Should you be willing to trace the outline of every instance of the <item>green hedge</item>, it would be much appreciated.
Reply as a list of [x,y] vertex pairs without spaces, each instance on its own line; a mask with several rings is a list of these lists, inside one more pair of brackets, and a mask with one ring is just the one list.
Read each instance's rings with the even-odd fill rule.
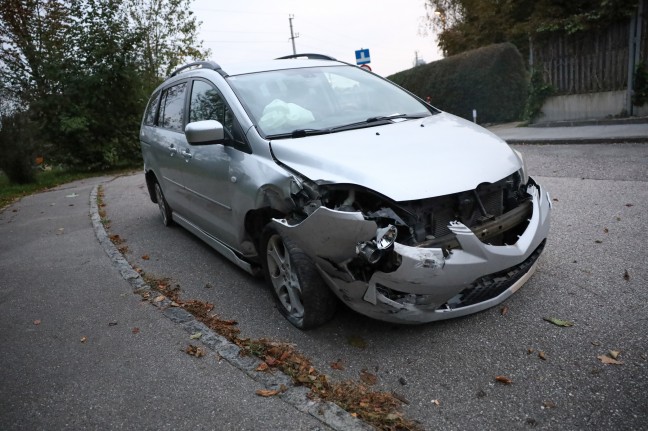
[[472,120],[472,110],[477,109],[479,123],[495,123],[513,121],[521,119],[524,110],[528,89],[528,80],[524,61],[515,46],[509,43],[502,43],[488,46],[456,55],[425,65],[420,66],[391,75],[387,78],[424,99],[429,96],[433,106],[461,117]]

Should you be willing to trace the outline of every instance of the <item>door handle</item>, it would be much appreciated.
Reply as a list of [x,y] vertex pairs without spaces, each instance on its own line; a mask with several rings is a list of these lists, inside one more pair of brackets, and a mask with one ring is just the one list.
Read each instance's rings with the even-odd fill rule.
[[174,144],[172,144],[168,147],[169,153],[170,151],[170,156],[173,156],[178,153],[176,152],[178,151]]
[[192,158],[192,156],[191,152],[187,149],[183,149],[181,152],[184,157],[185,157],[186,161],[187,161]]

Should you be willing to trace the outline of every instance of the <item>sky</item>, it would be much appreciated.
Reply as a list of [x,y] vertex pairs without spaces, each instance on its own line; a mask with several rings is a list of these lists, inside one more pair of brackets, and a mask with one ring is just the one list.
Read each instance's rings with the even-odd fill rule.
[[425,21],[425,0],[227,0],[194,0],[192,9],[202,23],[199,35],[204,47],[211,50],[210,60],[224,64],[243,61],[272,59],[293,53],[290,37],[289,15],[295,17],[292,21],[294,34],[300,36],[294,40],[297,53],[316,53],[325,54],[340,60],[355,64],[355,50],[369,49],[372,71],[384,77],[414,67],[415,51],[427,63],[441,59],[442,55],[436,44],[436,34],[422,35]]

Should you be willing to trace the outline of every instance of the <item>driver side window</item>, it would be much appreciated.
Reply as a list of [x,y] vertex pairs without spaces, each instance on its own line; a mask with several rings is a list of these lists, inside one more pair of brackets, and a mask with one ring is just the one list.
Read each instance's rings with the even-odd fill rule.
[[215,88],[205,81],[194,81],[191,96],[189,118],[189,122],[205,120],[215,120],[220,122],[223,126],[227,137],[231,139],[233,137],[232,132],[233,127],[232,114],[219,93]]

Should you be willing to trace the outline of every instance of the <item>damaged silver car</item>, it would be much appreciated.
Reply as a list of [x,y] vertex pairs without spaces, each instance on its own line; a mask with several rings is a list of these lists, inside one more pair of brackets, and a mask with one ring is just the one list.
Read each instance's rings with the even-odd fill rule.
[[330,320],[340,302],[371,318],[400,323],[421,323],[470,314],[497,305],[519,289],[532,276],[549,232],[551,203],[548,193],[527,174],[522,156],[493,134],[467,121],[438,110],[390,82],[363,69],[320,55],[306,55],[246,64],[221,65],[211,62],[192,63],[177,70],[153,93],[144,115],[140,135],[147,184],[151,200],[158,204],[164,225],[178,224],[195,234],[250,274],[263,273],[272,289],[280,311],[296,328],[313,328]]

